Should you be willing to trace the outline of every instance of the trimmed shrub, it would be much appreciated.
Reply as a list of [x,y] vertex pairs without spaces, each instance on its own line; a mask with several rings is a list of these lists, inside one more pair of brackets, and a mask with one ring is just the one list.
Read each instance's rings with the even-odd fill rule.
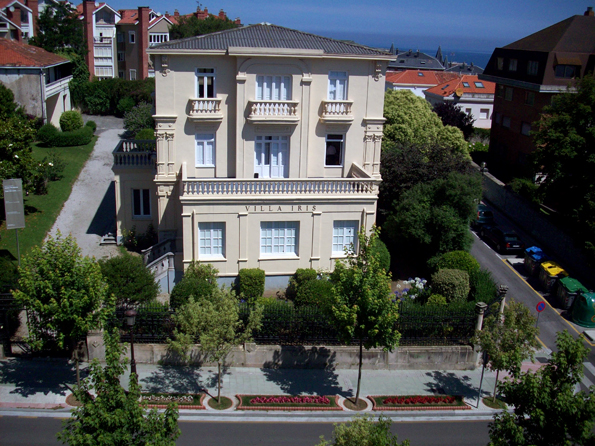
[[447,299],[443,295],[437,294],[433,294],[431,295],[430,295],[427,301],[427,305],[432,306],[447,306]]
[[239,270],[238,281],[238,294],[250,304],[254,304],[258,298],[262,296],[264,292],[265,280],[265,272],[258,268],[247,268]]
[[148,128],[144,129],[143,129],[136,133],[135,137],[133,138],[136,140],[155,140],[156,138],[154,129]]
[[187,303],[190,296],[197,300],[210,297],[218,286],[217,282],[218,270],[208,264],[201,264],[193,262],[187,268],[181,281],[174,286],[170,295],[170,306],[175,309],[179,308]]
[[116,297],[118,306],[130,304],[139,304],[154,301],[160,290],[159,284],[155,282],[155,275],[145,265],[142,257],[125,253],[122,255],[105,260],[100,260],[99,263],[103,276],[108,286],[108,292]]
[[42,126],[37,132],[37,140],[44,144],[44,145],[48,146],[53,138],[59,131],[53,124],[49,123]]
[[442,269],[455,269],[465,271],[470,274],[474,271],[478,271],[480,268],[479,262],[469,253],[465,251],[451,251],[430,260],[429,264],[435,259],[435,264],[433,270],[434,271]]
[[136,104],[135,100],[133,98],[129,97],[124,97],[119,100],[116,108],[117,116],[121,116],[122,117],[128,112],[132,110],[132,109]]
[[534,203],[538,204],[539,202],[537,192],[539,188],[532,180],[524,178],[516,178],[512,180],[508,185],[513,192],[522,197]]
[[63,132],[68,132],[72,131],[77,130],[83,127],[84,123],[82,116],[79,111],[73,110],[62,112],[59,121],[60,127]]
[[92,129],[93,133],[95,133],[97,129],[97,125],[95,121],[91,120],[90,120],[85,123],[85,126],[90,127]]
[[390,270],[391,257],[388,249],[384,242],[378,238],[375,238],[374,244],[372,246],[372,255],[377,258],[379,262],[381,267],[387,272],[391,271]]
[[328,306],[329,300],[332,293],[333,284],[326,278],[324,277],[319,279],[311,280],[305,282],[298,288],[295,303],[298,306],[316,306],[324,311]]
[[64,147],[81,146],[90,143],[93,137],[93,132],[92,128],[88,126],[85,126],[79,129],[67,132],[58,132],[51,137],[48,146],[51,147]]
[[124,119],[124,128],[133,134],[137,133],[143,129],[150,128],[154,128],[154,120],[152,116],[153,106],[147,102],[142,102],[125,114]]
[[316,280],[318,275],[316,270],[309,268],[298,268],[294,274],[289,280],[289,284],[286,290],[286,298],[291,300],[295,300],[299,289],[305,282]]
[[444,296],[449,303],[454,302],[466,302],[470,292],[469,277],[469,273],[460,270],[452,269],[441,269],[434,273],[431,278],[432,286],[432,291],[436,294],[440,294]]
[[469,301],[482,302],[489,304],[497,298],[498,294],[498,288],[490,272],[482,269],[471,272],[469,277],[470,285]]

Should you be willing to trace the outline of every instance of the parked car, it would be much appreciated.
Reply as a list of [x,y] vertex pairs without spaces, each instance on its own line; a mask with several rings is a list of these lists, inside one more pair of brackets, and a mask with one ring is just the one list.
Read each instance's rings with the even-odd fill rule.
[[491,243],[495,247],[498,252],[507,252],[516,251],[524,249],[524,244],[516,233],[512,230],[506,228],[502,228],[497,226],[486,225],[481,228],[480,235],[483,239]]
[[489,210],[487,206],[479,203],[475,219],[471,221],[472,227],[476,228],[480,228],[486,225],[494,225],[494,216],[491,210]]

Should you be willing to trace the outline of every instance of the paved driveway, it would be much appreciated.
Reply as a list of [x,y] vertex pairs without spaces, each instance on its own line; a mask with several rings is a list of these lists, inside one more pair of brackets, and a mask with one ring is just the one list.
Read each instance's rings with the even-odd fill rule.
[[115,231],[115,201],[112,166],[112,152],[124,131],[122,119],[108,116],[84,116],[85,121],[92,119],[98,124],[97,133],[99,137],[91,156],[85,165],[73,187],[72,193],[63,208],[50,232],[54,238],[58,230],[63,234],[73,234],[84,256],[94,256],[98,259],[118,255],[118,250],[115,245],[100,246],[101,237],[107,233]]

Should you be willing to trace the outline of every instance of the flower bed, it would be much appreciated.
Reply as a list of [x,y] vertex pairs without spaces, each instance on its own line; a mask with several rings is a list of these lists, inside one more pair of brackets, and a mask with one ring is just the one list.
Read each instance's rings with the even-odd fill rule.
[[289,411],[296,410],[325,411],[342,410],[337,401],[338,396],[314,396],[300,395],[296,396],[280,395],[236,395],[240,402],[237,410],[280,410]]
[[386,410],[467,410],[471,407],[465,404],[461,396],[437,395],[439,396],[424,395],[394,396],[390,395],[388,396],[371,396],[367,397],[373,402],[373,410],[379,411]]
[[184,409],[196,409],[198,410],[205,409],[203,402],[205,395],[201,394],[153,393],[141,393],[141,403],[147,403],[147,407],[152,408],[165,409],[171,403],[177,403],[179,408]]

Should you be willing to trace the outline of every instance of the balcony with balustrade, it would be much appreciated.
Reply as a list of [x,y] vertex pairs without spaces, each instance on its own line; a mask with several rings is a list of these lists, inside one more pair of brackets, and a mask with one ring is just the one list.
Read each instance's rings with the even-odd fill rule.
[[248,121],[255,123],[278,123],[282,124],[295,123],[299,122],[299,116],[298,111],[299,101],[285,100],[250,100],[248,103]]
[[352,112],[352,107],[353,101],[343,100],[323,100],[322,103],[320,121],[323,123],[351,123],[354,119]]
[[156,169],[156,140],[121,140],[113,151],[113,169]]
[[188,119],[194,122],[222,122],[223,116],[221,109],[221,98],[191,98],[189,101],[187,115]]

